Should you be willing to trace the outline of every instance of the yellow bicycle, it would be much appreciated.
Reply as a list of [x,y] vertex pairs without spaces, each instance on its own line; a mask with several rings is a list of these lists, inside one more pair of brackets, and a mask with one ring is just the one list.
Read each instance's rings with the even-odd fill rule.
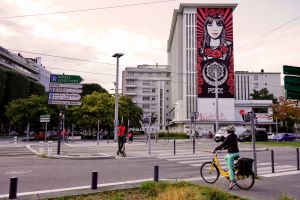
[[[229,172],[223,170],[219,162],[217,152],[215,152],[213,159],[210,161],[203,163],[200,169],[200,174],[204,181],[211,184],[215,183],[218,179],[220,175],[228,179],[229,181]],[[250,189],[254,184],[255,182],[255,176],[253,172],[250,173],[250,175],[240,175],[238,172],[238,168],[236,162],[234,165],[234,169],[236,182],[236,186],[241,189],[246,190]],[[236,160],[239,158],[235,159]]]

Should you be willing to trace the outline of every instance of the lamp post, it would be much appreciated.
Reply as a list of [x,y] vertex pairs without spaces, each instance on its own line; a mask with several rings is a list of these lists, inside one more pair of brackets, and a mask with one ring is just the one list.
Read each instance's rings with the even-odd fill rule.
[[118,93],[119,87],[118,89],[119,79],[119,58],[123,56],[125,54],[120,53],[116,53],[111,57],[115,57],[117,59],[116,66],[116,76],[115,93],[115,107],[114,124],[114,140],[117,141],[117,134],[119,122],[118,121]]

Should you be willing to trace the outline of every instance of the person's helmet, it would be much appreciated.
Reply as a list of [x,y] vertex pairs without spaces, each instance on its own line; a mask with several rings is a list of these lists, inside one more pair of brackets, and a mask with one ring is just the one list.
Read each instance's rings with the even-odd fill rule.
[[235,132],[235,130],[236,130],[234,126],[228,126],[226,130],[228,131],[226,132]]

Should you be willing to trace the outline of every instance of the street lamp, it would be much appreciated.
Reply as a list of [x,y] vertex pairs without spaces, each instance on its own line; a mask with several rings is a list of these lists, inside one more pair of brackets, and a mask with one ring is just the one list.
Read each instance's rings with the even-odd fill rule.
[[125,54],[120,53],[116,53],[111,57],[115,57],[117,59],[116,66],[116,76],[115,93],[115,108],[114,125],[114,140],[117,141],[117,134],[119,122],[118,119],[118,93],[119,87],[118,89],[119,79],[119,58],[123,56]]

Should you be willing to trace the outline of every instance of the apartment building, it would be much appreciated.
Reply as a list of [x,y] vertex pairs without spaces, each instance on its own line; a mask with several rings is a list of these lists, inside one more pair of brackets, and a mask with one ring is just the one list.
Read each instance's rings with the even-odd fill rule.
[[131,97],[134,103],[138,106],[143,109],[143,126],[144,128],[149,126],[152,117],[155,117],[156,119],[155,123],[150,126],[156,130],[165,130],[166,126],[166,122],[168,118],[169,113],[170,101],[170,87],[171,83],[170,74],[170,67],[167,65],[145,65],[139,65],[136,67],[127,67],[122,73],[122,94]]

